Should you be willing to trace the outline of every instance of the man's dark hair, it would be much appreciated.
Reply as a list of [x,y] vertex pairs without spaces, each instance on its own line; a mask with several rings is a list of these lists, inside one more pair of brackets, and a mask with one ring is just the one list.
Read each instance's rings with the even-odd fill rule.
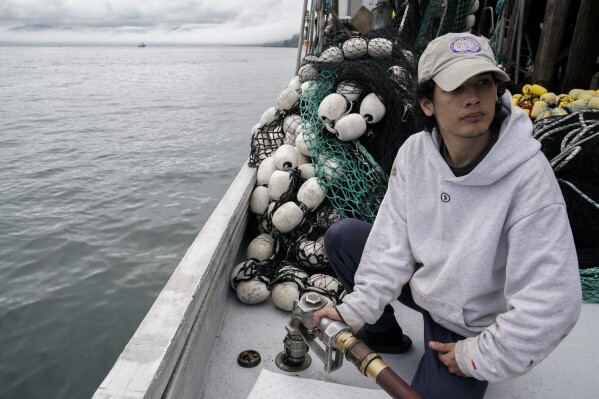
[[[430,116],[425,115],[418,102],[419,99],[429,99],[432,103],[434,90],[436,83],[431,79],[424,81],[420,82],[416,88],[415,94],[416,92],[415,119],[416,125],[419,130],[424,130],[431,133],[434,127],[438,129],[438,125],[434,115]],[[501,112],[502,106],[501,101],[497,101],[495,107],[495,115],[492,123],[501,123],[501,121],[505,115]],[[497,85],[497,95],[500,100],[506,90],[506,86],[505,82],[498,80],[493,77],[493,78]]]

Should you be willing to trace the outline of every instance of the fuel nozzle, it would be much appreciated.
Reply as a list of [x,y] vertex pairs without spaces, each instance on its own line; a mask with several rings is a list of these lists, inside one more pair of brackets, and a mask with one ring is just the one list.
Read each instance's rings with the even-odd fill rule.
[[[276,356],[275,364],[284,371],[293,372],[304,370],[311,365],[311,359],[307,352],[310,348],[323,363],[325,372],[330,372],[342,367],[343,353],[349,362],[355,365],[363,375],[367,376],[380,386],[393,398],[400,399],[422,399],[419,395],[399,376],[384,362],[380,356],[352,334],[350,327],[341,322],[322,317],[319,326],[313,326],[312,317],[314,313],[325,306],[325,302],[318,293],[308,293],[299,300],[295,302],[290,321],[286,327],[288,333],[284,340],[285,349]],[[316,330],[321,330],[324,349],[315,341]]]
[[[289,323],[286,327],[288,333],[284,340],[285,350],[278,354],[275,360],[278,367],[286,371],[301,371],[310,366],[311,359],[307,352],[311,348],[315,354],[324,364],[325,372],[331,372],[341,367],[343,359],[342,353],[336,346],[336,337],[342,332],[350,331],[350,328],[342,323],[323,317],[319,326],[313,326],[312,317],[314,313],[325,306],[325,302],[319,294],[311,292],[303,296],[295,304]],[[324,350],[315,340],[315,333],[317,329],[323,332],[323,338]]]

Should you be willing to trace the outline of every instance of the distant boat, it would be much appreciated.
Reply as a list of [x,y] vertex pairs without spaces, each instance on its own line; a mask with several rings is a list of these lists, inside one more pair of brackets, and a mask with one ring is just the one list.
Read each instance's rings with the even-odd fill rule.
[[143,42],[139,44],[138,47],[146,47],[146,46]]

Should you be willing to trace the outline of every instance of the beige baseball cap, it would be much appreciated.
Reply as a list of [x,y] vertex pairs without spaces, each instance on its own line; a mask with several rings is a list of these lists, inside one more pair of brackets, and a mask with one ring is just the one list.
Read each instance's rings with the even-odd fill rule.
[[506,82],[510,80],[509,76],[497,66],[494,55],[487,39],[463,32],[464,33],[449,33],[438,37],[430,42],[420,57],[418,65],[418,78],[420,82],[432,79],[445,91],[453,91],[469,78],[478,74],[486,72],[493,72],[496,78]]

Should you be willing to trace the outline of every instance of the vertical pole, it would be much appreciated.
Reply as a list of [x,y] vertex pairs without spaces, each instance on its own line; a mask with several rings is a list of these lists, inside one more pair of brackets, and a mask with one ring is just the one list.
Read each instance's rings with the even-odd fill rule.
[[532,79],[533,83],[538,83],[542,85],[551,86],[555,75],[557,61],[569,10],[571,2],[570,0],[548,0],[544,17],[542,29],[535,61]]
[[295,75],[299,71],[303,45],[304,43],[304,34],[306,19],[307,6],[308,0],[304,0],[300,28],[300,34],[298,46],[298,50],[296,64]]
[[599,54],[599,25],[597,21],[599,17],[599,2],[596,0],[582,0],[580,6],[577,18],[572,41],[569,52],[568,61],[563,83],[563,91],[575,88],[588,89],[594,72],[597,57]]

